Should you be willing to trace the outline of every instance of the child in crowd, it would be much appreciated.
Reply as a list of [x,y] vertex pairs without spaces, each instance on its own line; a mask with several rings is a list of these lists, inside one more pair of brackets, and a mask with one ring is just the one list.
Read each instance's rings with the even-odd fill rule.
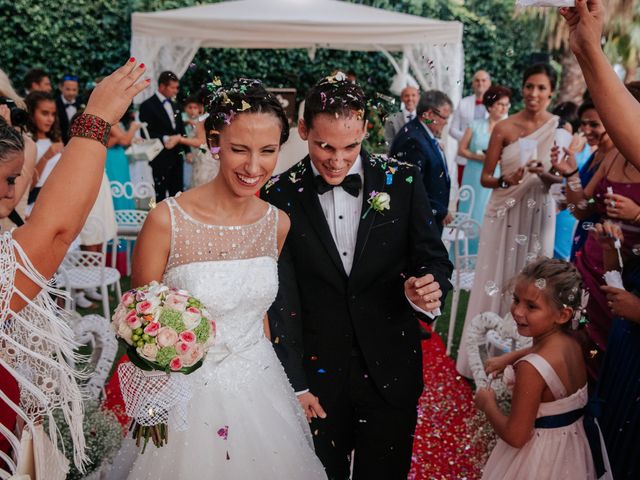
[[200,119],[204,112],[204,106],[201,100],[195,95],[187,98],[184,105],[183,121],[184,121],[187,138],[181,139],[181,143],[190,146],[190,153],[187,154],[185,166],[190,165],[191,169],[190,177],[185,170],[185,180],[190,178],[190,186],[192,188],[199,186],[210,181],[216,176],[219,169],[219,161],[216,159],[217,155],[213,156],[206,143],[204,124],[204,119]]
[[[573,265],[560,260],[541,258],[525,267],[515,279],[511,312],[520,335],[533,337],[533,345],[528,353],[504,371],[505,384],[513,386],[512,407],[508,417],[499,409],[493,389],[482,388],[477,391],[475,401],[477,407],[484,412],[500,438],[485,467],[483,479],[519,480],[584,479],[611,478],[607,457],[598,434],[597,426],[583,416],[588,399],[586,367],[580,346],[568,330],[577,327],[582,315],[584,289],[580,275]],[[595,433],[593,453],[585,429]]]
[[31,190],[29,196],[26,212],[27,217],[31,211],[41,189],[51,172],[59,160],[63,147],[60,132],[58,118],[56,114],[56,104],[54,98],[48,92],[34,91],[24,99],[29,113],[27,128],[36,144],[37,149],[36,166]]

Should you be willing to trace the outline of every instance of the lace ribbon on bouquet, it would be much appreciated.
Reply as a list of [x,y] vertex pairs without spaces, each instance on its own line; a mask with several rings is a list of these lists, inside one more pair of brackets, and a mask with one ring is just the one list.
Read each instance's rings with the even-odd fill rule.
[[[8,231],[0,235],[0,365],[8,371],[20,386],[20,404],[13,403],[0,387],[0,397],[25,423],[28,430],[34,431],[36,422],[44,418],[48,419],[48,434],[55,448],[64,448],[60,432],[53,415],[54,409],[61,409],[72,439],[74,464],[83,472],[83,465],[87,460],[83,427],[83,397],[77,381],[86,378],[86,374],[77,371],[71,366],[82,359],[73,350],[79,346],[74,342],[74,334],[66,320],[67,312],[57,306],[56,299],[65,296],[65,292],[55,289],[36,269],[18,243],[14,240]],[[39,295],[33,300],[18,290],[14,283],[16,273],[21,273],[42,289]],[[20,444],[17,437],[0,423],[0,434],[10,442],[13,449],[20,457]],[[11,310],[10,302],[14,295],[23,299],[28,304],[18,312]],[[11,470],[15,472],[16,464],[3,453],[3,458]],[[50,465],[50,472],[68,469],[68,465]]]
[[144,371],[129,362],[124,362],[118,368],[118,373],[127,415],[133,418],[138,424],[148,427],[160,424],[167,424],[171,417],[172,426],[178,431],[185,431],[188,427],[186,406],[192,395],[188,381],[183,374],[170,374],[160,371]]

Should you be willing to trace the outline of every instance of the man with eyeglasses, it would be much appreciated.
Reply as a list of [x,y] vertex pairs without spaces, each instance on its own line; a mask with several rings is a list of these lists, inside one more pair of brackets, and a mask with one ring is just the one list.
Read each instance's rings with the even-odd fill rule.
[[[457,141],[460,141],[469,125],[473,120],[486,118],[487,112],[482,100],[485,92],[490,88],[492,83],[489,73],[483,70],[479,70],[472,76],[472,86],[473,94],[463,98],[454,113],[449,130],[449,135]],[[463,172],[468,160],[465,157],[458,155],[455,160],[458,166],[458,183],[461,184]]]
[[417,165],[420,169],[422,178],[437,225],[441,233],[445,225],[451,222],[452,216],[448,210],[451,183],[445,154],[439,140],[448,122],[452,112],[452,102],[446,94],[440,91],[434,90],[423,93],[416,110],[417,114],[416,118],[407,123],[394,139],[389,155],[401,161]]

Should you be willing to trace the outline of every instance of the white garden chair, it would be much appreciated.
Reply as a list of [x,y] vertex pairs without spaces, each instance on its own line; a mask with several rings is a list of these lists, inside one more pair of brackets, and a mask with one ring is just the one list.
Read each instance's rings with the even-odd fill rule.
[[475,274],[477,254],[469,254],[469,240],[476,239],[480,237],[480,227],[479,223],[469,217],[459,223],[455,229],[456,235],[453,240],[454,252],[454,269],[451,280],[453,287],[451,309],[448,328],[448,332],[446,354],[450,355],[456,323],[461,290],[470,291],[473,285]]
[[115,198],[123,198],[132,199],[139,205],[146,206],[146,208],[116,210],[115,212],[118,229],[118,236],[120,240],[124,241],[126,252],[126,269],[127,275],[131,275],[131,254],[132,246],[136,239],[148,214],[149,205],[151,200],[155,200],[155,193],[154,188],[149,182],[141,182],[134,185],[131,181],[123,183],[116,181],[110,181],[112,196]]
[[[116,257],[115,252],[118,242],[117,237],[104,241],[101,245],[101,251],[95,252],[77,250],[69,251],[62,262],[57,280],[58,285],[69,290],[76,289],[98,288],[102,297],[103,315],[106,319],[110,318],[108,287],[113,285],[119,302],[121,296],[120,273],[115,267]],[[82,232],[91,233],[105,230],[102,221],[95,217],[89,217]],[[111,256],[111,266],[106,265],[107,243],[112,243],[114,252]]]
[[459,236],[458,227],[463,221],[469,219],[473,210],[475,202],[475,191],[470,185],[464,185],[459,189],[457,207],[458,209],[455,214],[451,223],[443,228],[442,240],[447,248],[449,249],[452,242]]

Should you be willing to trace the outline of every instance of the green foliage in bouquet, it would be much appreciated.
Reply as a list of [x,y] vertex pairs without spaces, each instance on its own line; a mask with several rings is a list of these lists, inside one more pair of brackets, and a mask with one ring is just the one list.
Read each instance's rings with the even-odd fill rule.
[[64,445],[64,451],[71,464],[67,480],[79,480],[100,468],[105,463],[109,463],[120,448],[124,434],[122,427],[114,413],[101,407],[96,400],[85,401],[85,410],[83,422],[83,427],[86,443],[86,452],[90,462],[87,466],[84,474],[77,470],[73,462],[73,446],[67,423],[61,410],[53,411],[56,424],[60,427]]

